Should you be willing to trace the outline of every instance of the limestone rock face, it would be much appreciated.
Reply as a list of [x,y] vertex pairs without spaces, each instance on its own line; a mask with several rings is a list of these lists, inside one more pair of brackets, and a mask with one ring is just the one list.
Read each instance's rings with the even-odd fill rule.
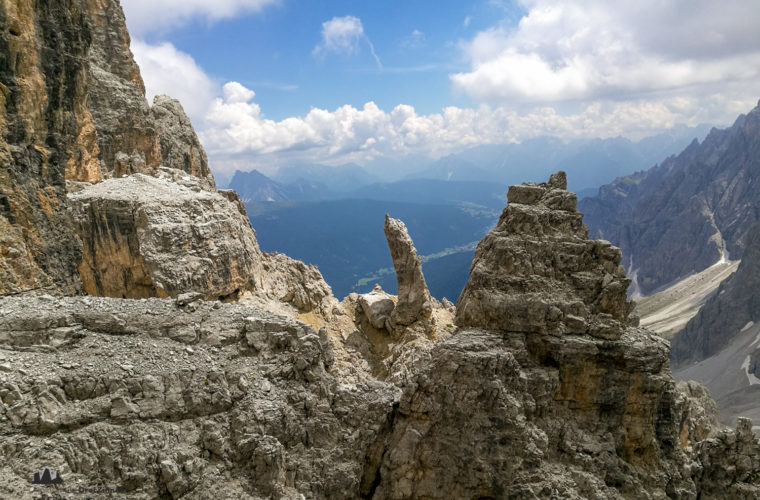
[[750,323],[760,321],[760,223],[754,225],[748,233],[745,244],[746,248],[737,271],[722,283],[715,294],[711,296],[697,314],[672,341],[672,359],[675,365],[684,365],[690,362],[701,361],[719,352]]
[[31,0],[22,0],[0,4],[0,163],[4,166],[0,175],[0,294],[20,292],[43,288],[49,292],[72,293],[82,290],[77,271],[82,253],[67,210],[66,181],[96,183],[109,178],[135,173],[158,174],[160,165],[181,170],[204,179],[205,187],[214,188],[204,153],[186,116],[177,102],[162,97],[157,99],[153,110],[147,103],[142,79],[129,47],[130,39],[119,0],[51,0],[41,5]]
[[359,305],[371,325],[378,330],[384,329],[388,331],[392,331],[391,317],[395,309],[396,304],[390,295],[386,293],[377,285],[372,292],[358,296]]
[[386,214],[384,230],[394,265],[398,286],[398,302],[392,314],[392,322],[397,325],[410,325],[419,320],[429,318],[432,310],[430,294],[423,275],[421,262],[405,224],[399,220],[391,218]]
[[[70,180],[96,182],[102,178],[117,177],[139,172],[153,174],[163,161],[159,139],[145,96],[145,87],[137,65],[130,50],[130,37],[127,31],[123,12],[118,0],[74,0],[56,2],[62,4],[59,8],[80,10],[84,17],[83,21],[90,35],[86,56],[86,73],[83,80],[84,91],[79,105],[86,109],[91,117],[92,126],[97,145],[100,178],[89,176],[68,176]],[[62,33],[73,30],[62,28]],[[74,29],[80,31],[79,25],[75,25]],[[166,165],[177,168],[182,166]]]
[[256,294],[291,304],[301,312],[320,311],[328,307],[327,303],[332,296],[332,290],[326,282],[316,266],[305,264],[280,253],[262,253],[261,262],[262,269],[258,279],[259,284],[256,290]]
[[481,330],[468,328],[433,346],[428,356],[418,356],[391,428],[385,437],[383,457],[374,462],[374,498],[698,498],[752,498],[759,493],[760,445],[748,435],[746,424],[740,422],[738,431],[718,430],[714,403],[703,406],[698,384],[690,389],[675,385],[668,367],[668,342],[645,330],[629,327],[618,340],[603,340],[584,335],[556,336]]
[[[115,488],[135,498],[308,498],[356,498],[365,486],[365,464],[376,451],[376,441],[389,425],[400,391],[389,384],[370,379],[359,370],[337,373],[331,368],[332,346],[327,337],[307,326],[251,307],[201,301],[196,308],[180,307],[171,299],[126,300],[96,297],[59,298],[0,298],[0,365],[9,371],[0,371],[0,454],[0,498],[31,499],[50,492],[30,482],[38,461],[58,471],[66,483],[85,488]],[[353,384],[341,383],[350,376]]]
[[199,292],[210,298],[234,296],[245,290],[253,290],[261,274],[261,255],[249,221],[236,204],[220,194],[202,189],[200,179],[185,175],[183,185],[168,179],[136,174],[125,178],[112,179],[90,186],[70,195],[69,199],[77,233],[83,244],[83,258],[79,269],[85,291],[92,295],[133,298],[176,296],[184,292]]
[[630,281],[620,265],[621,251],[604,240],[593,241],[588,239],[588,230],[582,223],[583,214],[576,211],[577,197],[567,190],[564,172],[552,176],[548,183],[510,186],[508,196],[508,203],[497,225],[478,245],[471,269],[470,279],[458,300],[456,320],[459,327],[477,327],[509,331],[558,335],[567,333],[586,334],[603,338],[619,338],[628,322],[634,305],[625,298]]
[[165,166],[181,170],[204,180],[205,187],[212,190],[215,188],[214,180],[209,168],[206,154],[194,130],[190,121],[179,102],[167,96],[156,96],[150,110],[153,122],[160,140],[162,160]]

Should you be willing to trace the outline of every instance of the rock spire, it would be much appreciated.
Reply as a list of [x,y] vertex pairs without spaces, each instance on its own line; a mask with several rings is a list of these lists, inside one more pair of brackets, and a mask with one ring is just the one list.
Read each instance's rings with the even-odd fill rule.
[[400,220],[391,218],[386,213],[384,229],[396,273],[398,286],[398,302],[391,315],[392,323],[396,325],[410,325],[419,320],[429,318],[432,310],[431,297],[423,275],[421,261],[412,240],[404,223]]
[[497,225],[478,245],[468,282],[459,299],[456,318],[457,326],[496,329],[507,331],[560,335],[565,333],[586,334],[603,338],[619,338],[633,308],[633,303],[627,301],[626,292],[630,282],[620,264],[622,252],[605,240],[588,240],[588,230],[582,221],[583,215],[577,211],[577,196],[568,190],[565,172],[557,172],[545,183],[529,183],[509,187],[508,203]]

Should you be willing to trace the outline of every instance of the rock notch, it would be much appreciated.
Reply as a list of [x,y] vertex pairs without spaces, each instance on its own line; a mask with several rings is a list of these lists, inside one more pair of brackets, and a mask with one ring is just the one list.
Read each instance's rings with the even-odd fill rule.
[[565,172],[558,172],[546,183],[529,183],[510,187],[507,197],[508,203],[497,225],[478,245],[468,281],[458,301],[456,323],[459,327],[476,327],[508,331],[559,335],[567,333],[586,334],[603,338],[619,338],[633,308],[633,303],[626,300],[626,292],[630,282],[620,264],[621,251],[605,240],[588,240],[588,230],[582,221],[583,214],[578,212],[576,195],[566,190],[567,184]]
[[402,221],[389,217],[386,213],[384,229],[396,273],[398,288],[398,302],[391,315],[391,322],[396,325],[408,326],[419,320],[430,318],[432,309],[430,294],[423,275],[421,261],[417,254],[416,249],[405,225]]

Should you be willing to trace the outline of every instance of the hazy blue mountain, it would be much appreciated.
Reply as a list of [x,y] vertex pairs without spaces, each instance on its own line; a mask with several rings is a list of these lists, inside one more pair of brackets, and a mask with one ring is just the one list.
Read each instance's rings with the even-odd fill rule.
[[330,166],[318,164],[303,164],[284,166],[279,168],[272,178],[281,183],[291,185],[305,182],[318,182],[326,187],[330,193],[338,193],[350,191],[365,185],[380,182],[379,178],[363,168],[355,164],[347,164],[339,166]]
[[229,183],[229,188],[237,191],[243,201],[248,202],[303,200],[321,199],[329,196],[329,191],[325,185],[314,181],[301,180],[288,184],[281,183],[273,180],[257,170],[247,172],[237,171]]
[[448,181],[491,181],[495,179],[493,173],[477,166],[473,163],[453,155],[441,158],[424,169],[409,174],[404,178],[409,179],[430,179]]
[[249,172],[236,171],[228,185],[230,189],[234,189],[239,195],[244,202],[253,201],[283,201],[292,199],[288,188],[284,185],[274,181],[257,170],[253,170]]
[[365,170],[378,177],[380,182],[395,182],[406,178],[411,174],[427,169],[436,160],[420,155],[408,155],[398,158],[390,158],[380,157],[372,160],[364,165]]
[[580,139],[566,142],[553,137],[543,137],[527,140],[519,144],[488,145],[480,146],[463,151],[454,156],[492,174],[492,180],[508,185],[529,181],[542,181],[558,170],[565,170],[568,175],[568,188],[574,191],[596,188],[621,176],[649,168],[666,158],[681,151],[694,139],[703,139],[711,128],[705,124],[695,127],[680,126],[666,132],[636,141],[618,137],[606,139]]
[[[422,179],[445,181],[483,182],[505,187],[528,181],[543,181],[552,173],[562,169],[568,173],[569,189],[588,195],[594,194],[596,189],[618,177],[647,169],[683,149],[695,138],[702,139],[708,132],[708,126],[690,127],[681,126],[666,132],[634,142],[624,138],[572,140],[567,142],[551,137],[540,137],[515,144],[483,145],[435,160],[410,155],[400,159],[376,159],[363,167],[353,164],[334,166],[315,164],[284,165],[274,174],[268,177],[255,170],[248,175],[237,172],[228,184],[230,188],[237,190],[246,201],[271,201],[332,199],[353,197],[429,203],[433,195],[419,191],[418,196],[429,199],[420,201],[408,196],[409,190],[426,187],[404,182]],[[393,195],[395,188],[404,191],[404,195]]]
[[410,179],[389,183],[374,184],[357,189],[347,195],[347,197],[359,199],[367,199],[426,204],[461,204],[484,207],[501,211],[506,202],[507,186],[497,183],[434,180],[430,179]]
[[444,258],[461,253],[468,253],[469,257],[458,258],[471,261],[473,244],[481,239],[495,223],[498,211],[472,210],[455,205],[429,205],[373,200],[329,200],[312,202],[250,203],[246,206],[261,247],[265,251],[280,251],[292,257],[318,266],[337,297],[342,297],[353,291],[367,292],[378,281],[390,292],[395,294],[396,286],[392,263],[383,231],[384,217],[386,213],[405,222],[421,256],[436,254],[444,265],[435,262],[436,258],[422,265],[427,279],[435,286],[431,290],[435,296],[456,299],[469,274],[469,264],[460,266],[458,271],[445,264]]

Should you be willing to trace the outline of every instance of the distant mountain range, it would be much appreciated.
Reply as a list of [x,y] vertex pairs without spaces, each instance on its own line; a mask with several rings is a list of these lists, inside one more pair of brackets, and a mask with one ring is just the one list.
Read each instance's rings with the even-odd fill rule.
[[677,156],[670,157],[654,168],[618,179],[600,188],[598,196],[581,200],[579,207],[593,236],[608,239],[623,249],[624,263],[636,280],[641,293],[649,294],[692,273],[704,270],[725,255],[737,259],[744,250],[747,232],[760,215],[760,108],[756,108],[748,114],[740,116],[731,128],[723,130],[713,129],[702,143],[696,140]]
[[647,296],[668,285],[691,277],[719,262],[742,259],[736,272],[724,280],[713,294],[708,296],[700,310],[672,340],[671,360],[676,377],[685,380],[696,380],[705,384],[719,403],[723,423],[734,425],[737,415],[760,419],[760,222],[760,102],[758,107],[739,117],[729,129],[721,130],[713,129],[702,142],[694,141],[681,154],[669,158],[654,168],[618,179],[600,188],[598,196],[581,200],[580,207],[593,236],[608,239],[623,249],[624,261],[638,291]]
[[330,166],[315,164],[300,164],[281,167],[274,175],[267,176],[257,171],[235,173],[228,186],[249,202],[268,201],[295,201],[355,198],[363,188],[372,185],[374,190],[382,190],[382,184],[392,184],[392,189],[402,188],[402,184],[422,179],[452,182],[483,182],[501,184],[506,192],[507,185],[530,181],[541,181],[557,170],[565,170],[568,174],[569,188],[581,194],[594,194],[598,187],[620,176],[649,168],[667,157],[680,151],[696,138],[702,139],[710,128],[706,126],[682,127],[635,142],[622,138],[564,141],[546,136],[517,144],[508,144],[479,146],[435,161],[416,157],[398,160],[378,159],[364,167],[353,164]]
[[[386,212],[405,221],[422,255],[435,255],[422,264],[433,296],[455,301],[468,277],[473,250],[462,247],[480,239],[495,222],[504,205],[508,185],[529,181],[543,181],[557,169],[567,170],[570,185],[582,195],[596,193],[599,186],[619,175],[650,167],[708,132],[706,127],[682,128],[634,142],[621,138],[564,142],[555,138],[539,138],[515,144],[481,146],[433,161],[413,157],[405,168],[399,161],[377,160],[367,168],[352,164],[337,167],[309,164],[282,167],[271,178],[257,171],[236,173],[228,186],[237,191],[246,204],[263,248],[282,251],[293,257],[318,265],[338,297],[378,283],[391,292],[395,291],[395,277],[389,271],[391,264],[382,233],[382,220]],[[410,218],[429,221],[420,225]],[[458,222],[441,225],[447,219]]]

